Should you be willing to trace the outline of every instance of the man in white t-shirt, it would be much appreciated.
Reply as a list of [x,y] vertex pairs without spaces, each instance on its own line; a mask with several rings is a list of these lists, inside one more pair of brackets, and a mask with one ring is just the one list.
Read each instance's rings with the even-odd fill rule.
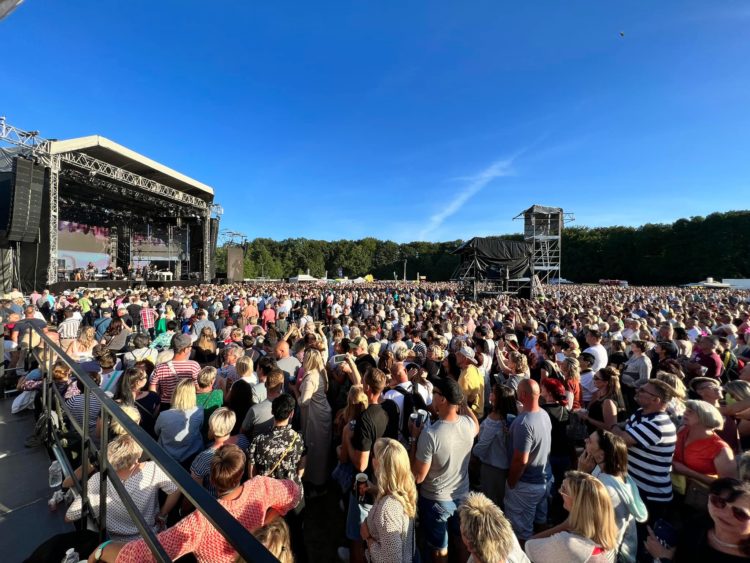
[[601,345],[602,336],[598,329],[588,329],[586,333],[586,341],[589,346],[582,352],[591,354],[594,358],[594,363],[591,367],[594,373],[607,366],[608,362],[608,355],[606,350],[602,344]]

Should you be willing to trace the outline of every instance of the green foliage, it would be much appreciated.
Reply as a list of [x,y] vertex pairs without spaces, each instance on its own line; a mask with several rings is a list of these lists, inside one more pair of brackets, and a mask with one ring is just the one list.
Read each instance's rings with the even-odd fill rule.
[[[707,277],[750,277],[750,211],[735,211],[677,220],[674,224],[647,224],[637,228],[617,226],[601,228],[571,227],[564,231],[562,245],[562,276],[578,282],[594,282],[601,278],[624,279],[634,284],[675,284],[701,280]],[[248,243],[244,266],[245,276],[252,277],[286,278],[309,271],[312,276],[336,278],[340,267],[345,276],[352,278],[372,274],[377,279],[403,278],[405,258],[408,279],[415,279],[418,273],[432,281],[449,280],[458,264],[458,257],[450,254],[463,241],[398,243],[374,239],[326,241],[303,239],[275,240],[260,238]],[[218,248],[217,253],[217,272],[225,271],[226,248]],[[520,234],[501,235],[508,240],[523,240]]]
[[620,226],[591,229],[583,227],[568,228],[563,232],[562,251],[562,276],[578,282],[593,282],[603,278],[626,280],[633,284],[680,284],[702,280],[710,276],[716,279],[750,277],[750,211],[734,211],[725,213],[714,213],[706,217],[695,217],[679,220],[672,224],[647,224],[637,228]]

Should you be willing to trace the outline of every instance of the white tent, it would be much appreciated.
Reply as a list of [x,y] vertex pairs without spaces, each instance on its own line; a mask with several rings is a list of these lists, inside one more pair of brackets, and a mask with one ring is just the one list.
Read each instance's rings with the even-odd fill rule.
[[315,277],[305,274],[298,274],[298,275],[289,279],[290,284],[291,283],[308,282],[313,282],[318,281]]

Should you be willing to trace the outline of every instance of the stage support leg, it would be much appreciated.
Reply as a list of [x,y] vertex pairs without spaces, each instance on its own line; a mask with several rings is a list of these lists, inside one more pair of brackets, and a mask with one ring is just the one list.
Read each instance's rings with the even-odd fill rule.
[[202,281],[206,283],[210,282],[211,260],[211,240],[210,223],[211,213],[209,208],[204,216],[203,221],[203,250],[202,255],[203,259],[202,270]]
[[60,155],[52,155],[43,157],[44,164],[49,167],[50,171],[49,178],[49,228],[48,232],[49,240],[49,262],[47,272],[47,286],[57,282],[58,274],[58,232],[59,210],[59,187]]

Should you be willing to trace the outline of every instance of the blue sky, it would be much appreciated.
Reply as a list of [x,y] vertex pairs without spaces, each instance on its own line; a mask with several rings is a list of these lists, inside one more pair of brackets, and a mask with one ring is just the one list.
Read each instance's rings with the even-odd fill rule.
[[367,236],[397,240],[446,240],[519,231],[512,217],[533,203],[560,206],[575,214],[579,226],[636,225],[749,207],[750,147],[750,2],[663,0],[532,2],[487,1],[267,2],[28,0],[0,25],[4,46],[0,111],[13,124],[57,138],[101,134],[212,186],[225,210],[222,227],[254,237],[361,238]]

